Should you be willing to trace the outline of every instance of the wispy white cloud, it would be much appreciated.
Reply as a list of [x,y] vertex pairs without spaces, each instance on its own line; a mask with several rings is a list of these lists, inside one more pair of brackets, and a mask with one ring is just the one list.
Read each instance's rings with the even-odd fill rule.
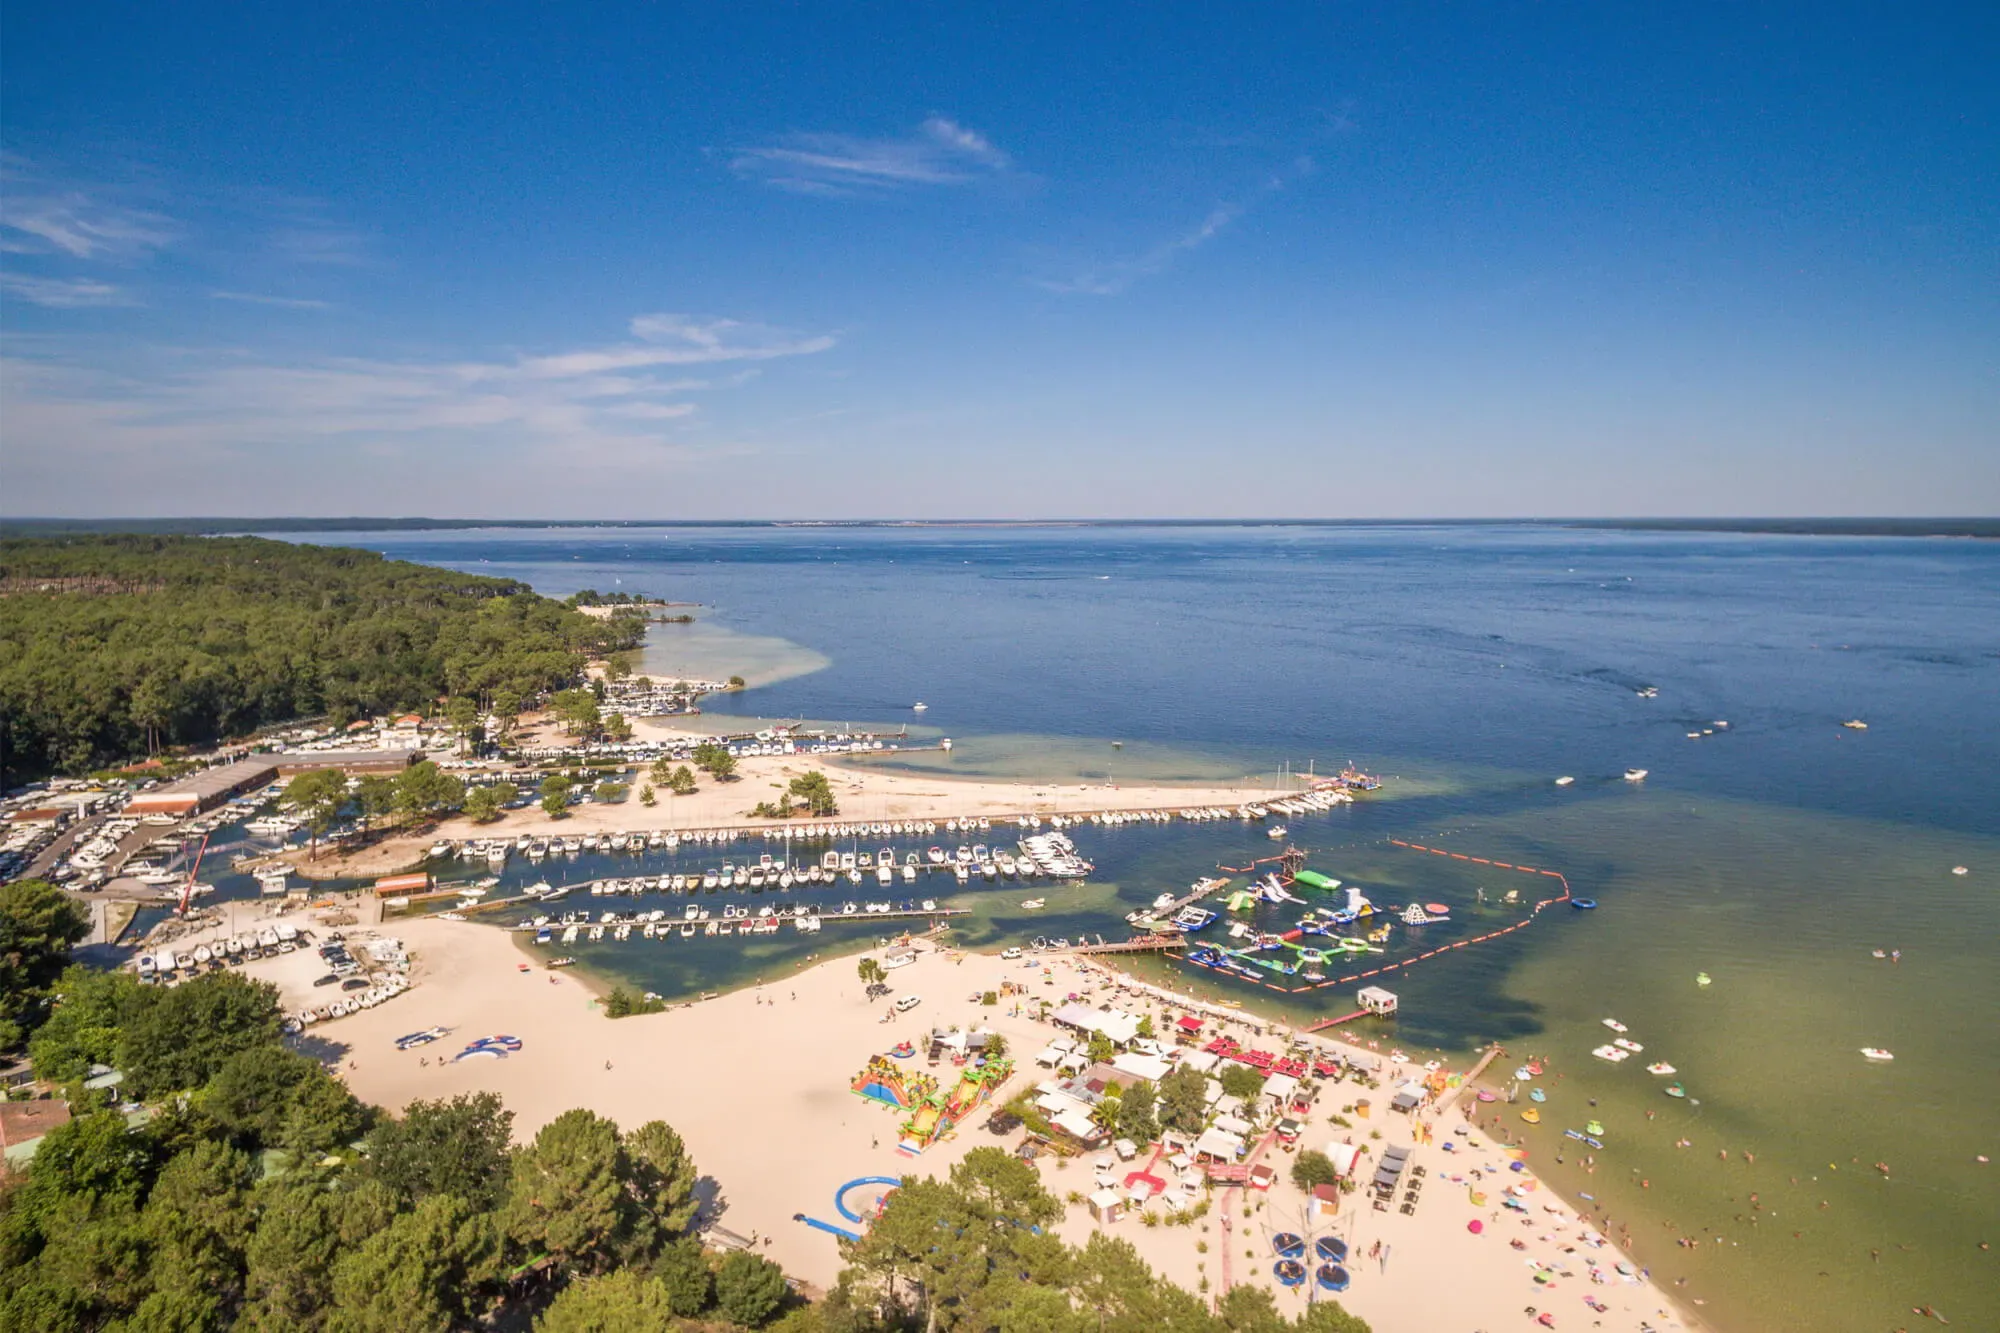
[[1313,173],[1317,168],[1311,157],[1299,156],[1284,169],[1269,175],[1244,202],[1221,202],[1209,210],[1197,223],[1128,257],[1084,266],[1065,276],[1033,278],[1034,285],[1056,293],[1101,296],[1120,295],[1140,280],[1168,270],[1183,256],[1197,250],[1218,237],[1262,199],[1286,189],[1295,181]]
[[40,277],[0,271],[0,293],[51,309],[73,309],[130,306],[138,304],[137,300],[122,287],[93,279],[71,279]]
[[221,290],[209,292],[210,299],[236,303],[250,304],[278,308],[304,310],[322,310],[330,308],[330,302],[308,298],[295,298],[256,293]]
[[0,390],[8,404],[10,449],[16,457],[139,462],[165,449],[181,450],[194,468],[301,446],[412,455],[459,447],[528,451],[563,460],[642,459],[648,449],[686,447],[686,441],[663,433],[698,412],[688,395],[740,382],[735,375],[708,380],[663,375],[658,368],[693,363],[719,364],[815,354],[835,345],[832,336],[800,336],[728,320],[702,321],[672,314],[633,320],[634,341],[582,351],[481,360],[338,358],[277,362],[238,352],[160,350],[122,355],[115,370],[78,361],[67,343],[0,358]]
[[872,138],[842,134],[804,133],[791,135],[773,144],[736,150],[729,165],[740,176],[793,192],[830,195],[878,194],[917,187],[962,185],[1012,172],[1011,158],[980,133],[944,116],[931,116],[913,134],[895,138]]
[[362,232],[327,223],[304,221],[283,223],[272,228],[264,238],[265,249],[275,258],[289,264],[357,268],[375,264],[370,238]]
[[1163,272],[1180,256],[1197,249],[1223,232],[1244,211],[1240,205],[1224,204],[1216,207],[1196,225],[1183,233],[1168,239],[1135,256],[1083,269],[1069,277],[1036,279],[1035,285],[1056,293],[1107,296],[1121,294],[1140,279]]

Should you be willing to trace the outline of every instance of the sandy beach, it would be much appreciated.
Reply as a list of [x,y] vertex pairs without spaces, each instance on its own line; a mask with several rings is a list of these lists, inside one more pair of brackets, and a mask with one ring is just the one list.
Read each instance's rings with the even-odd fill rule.
[[720,783],[704,776],[696,793],[677,797],[661,792],[656,805],[648,808],[633,795],[618,803],[580,805],[556,820],[535,807],[511,811],[494,823],[481,825],[460,816],[411,834],[392,836],[345,856],[324,848],[315,859],[302,853],[291,859],[299,873],[316,878],[362,877],[388,874],[415,866],[433,840],[484,837],[701,829],[763,829],[781,822],[750,817],[750,810],[784,791],[792,779],[812,770],[826,773],[839,802],[839,820],[858,822],[975,818],[1236,806],[1285,794],[1257,784],[1189,786],[1015,782],[956,778],[887,770],[815,756],[762,756],[739,759],[736,779]]
[[[1014,960],[919,946],[919,961],[889,974],[895,996],[921,996],[913,1011],[888,1019],[889,1000],[867,1001],[851,956],[768,977],[724,997],[655,1014],[608,1021],[582,979],[533,967],[501,930],[433,919],[396,922],[394,929],[414,953],[414,990],[378,1008],[313,1028],[359,1097],[389,1107],[481,1089],[501,1093],[523,1139],[563,1110],[584,1105],[629,1126],[663,1117],[683,1134],[711,1192],[711,1217],[811,1284],[826,1286],[842,1266],[834,1237],[793,1220],[799,1214],[838,1223],[834,1191],[855,1177],[942,1174],[972,1146],[1018,1142],[982,1129],[985,1112],[914,1160],[894,1149],[899,1114],[850,1092],[850,1081],[871,1056],[939,1026],[989,1027],[1005,1035],[1021,1065],[996,1101],[1047,1077],[1030,1059],[1055,1033],[1015,998],[994,1008],[975,1003],[976,994],[1014,981],[1035,998],[1108,997],[1124,978],[1079,960]],[[1522,1310],[1553,1311],[1557,1326],[1633,1330],[1685,1327],[1658,1288],[1616,1273],[1617,1252],[1545,1189],[1526,1195],[1530,1211],[1518,1216],[1497,1208],[1501,1186],[1533,1177],[1510,1172],[1502,1149],[1453,1108],[1422,1113],[1434,1141],[1413,1150],[1430,1179],[1415,1215],[1374,1211],[1358,1195],[1344,1198],[1335,1230],[1353,1246],[1353,1287],[1339,1299],[1385,1333],[1530,1326]],[[1275,1285],[1268,1235],[1299,1228],[1303,1197],[1284,1174],[1291,1160],[1274,1146],[1265,1151],[1281,1177],[1268,1193],[1217,1190],[1211,1212],[1192,1225],[1147,1227],[1133,1214],[1108,1227],[1133,1242],[1156,1270],[1192,1288],[1229,1281],[1269,1283],[1289,1310],[1305,1298]],[[1323,1092],[1305,1147],[1348,1137],[1373,1151],[1415,1139],[1420,1121],[1385,1114],[1340,1130],[1323,1118],[1357,1095],[1352,1084],[1332,1084]],[[1092,1159],[1043,1160],[1044,1183],[1060,1198],[1093,1190]],[[522,1049],[505,1059],[449,1061],[471,1039],[502,1033],[521,1038]],[[452,1035],[428,1047],[398,1053],[394,1037],[438,1024]],[[1060,1229],[1074,1241],[1098,1224],[1074,1203]],[[1166,1018],[1176,1010],[1127,995],[1122,1006]],[[1487,1204],[1474,1206],[1469,1186],[1487,1190]],[[1240,1015],[1241,1036],[1261,1020]]]

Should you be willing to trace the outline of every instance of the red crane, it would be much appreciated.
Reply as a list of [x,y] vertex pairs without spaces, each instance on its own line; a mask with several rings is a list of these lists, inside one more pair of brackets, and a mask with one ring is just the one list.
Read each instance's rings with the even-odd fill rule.
[[196,886],[199,867],[209,841],[211,833],[204,833],[190,868],[178,902],[177,913],[184,916],[188,912]]

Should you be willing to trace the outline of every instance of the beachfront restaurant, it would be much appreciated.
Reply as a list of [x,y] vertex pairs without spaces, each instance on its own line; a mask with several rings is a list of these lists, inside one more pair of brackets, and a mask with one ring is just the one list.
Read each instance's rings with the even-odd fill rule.
[[1115,1009],[1098,1009],[1079,1003],[1070,1003],[1057,1010],[1050,1018],[1056,1025],[1089,1035],[1101,1034],[1119,1047],[1126,1047],[1137,1037],[1140,1020],[1132,1015]]
[[1242,1157],[1246,1150],[1245,1139],[1239,1134],[1230,1132],[1217,1125],[1204,1130],[1192,1146],[1192,1152],[1197,1160],[1207,1159],[1227,1163],[1234,1163]]
[[1168,1060],[1155,1056],[1132,1052],[1124,1052],[1116,1056],[1110,1063],[1116,1072],[1134,1079],[1156,1084],[1170,1072],[1173,1066]]

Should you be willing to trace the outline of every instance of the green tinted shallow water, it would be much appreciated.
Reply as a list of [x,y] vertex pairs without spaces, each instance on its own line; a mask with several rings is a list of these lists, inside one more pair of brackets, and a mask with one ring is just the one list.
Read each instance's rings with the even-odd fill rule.
[[[1976,1155],[2000,1156],[1999,982],[1989,956],[2000,931],[2000,893],[1982,876],[1952,877],[1950,866],[2000,862],[1996,841],[1636,787],[1615,780],[1558,792],[1541,779],[1501,781],[1484,774],[1424,774],[1423,787],[1290,824],[1312,867],[1362,885],[1381,902],[1446,901],[1454,921],[1398,935],[1382,962],[1517,921],[1526,912],[1491,902],[1513,887],[1528,901],[1556,890],[1552,880],[1395,848],[1389,836],[1563,872],[1597,912],[1551,907],[1530,928],[1379,979],[1402,996],[1403,1017],[1358,1033],[1390,1045],[1463,1054],[1492,1039],[1549,1060],[1541,1127],[1495,1106],[1543,1174],[1631,1229],[1636,1254],[1686,1293],[1718,1329],[1807,1328],[1870,1333],[1929,1303],[1962,1327],[2000,1327],[2000,1271],[1975,1242],[2000,1236],[2000,1177]],[[1274,849],[1256,825],[1086,827],[1075,835],[1101,872],[1082,886],[977,886],[960,895],[928,882],[920,892],[975,911],[955,923],[959,943],[995,949],[1041,936],[1123,935],[1123,914],[1221,864],[1241,865]],[[819,936],[572,947],[586,964],[673,996],[738,984],[871,944],[876,928],[834,924]],[[1349,1010],[1353,985],[1286,998],[1181,964],[1134,962],[1140,975],[1299,1021]],[[1605,1017],[1623,1021],[1646,1052],[1615,1068],[1587,1054],[1610,1037]],[[1594,1119],[1608,1130],[1591,1172],[1560,1130]],[[1671,1062],[1690,1099],[1668,1099],[1644,1064]],[[1866,1063],[1861,1046],[1886,1046],[1898,1055],[1890,1066]],[[1209,756],[1157,764],[1203,777]],[[1902,949],[1900,965],[1872,959],[1874,947]],[[825,897],[875,896],[874,885]]]

